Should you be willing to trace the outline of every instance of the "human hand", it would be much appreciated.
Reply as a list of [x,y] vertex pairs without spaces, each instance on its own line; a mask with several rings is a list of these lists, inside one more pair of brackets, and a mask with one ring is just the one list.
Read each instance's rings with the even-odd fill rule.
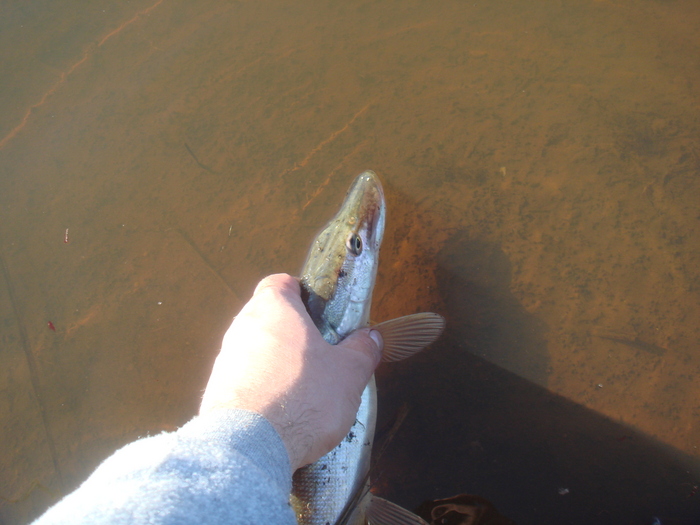
[[200,413],[226,408],[239,408],[259,413],[269,421],[280,435],[289,455],[292,470],[313,462],[332,449],[345,437],[356,417],[361,395],[381,357],[381,335],[368,329],[357,330],[337,345],[331,345],[325,341],[309,316],[300,296],[300,286],[297,280],[287,274],[276,274],[263,279],[258,285],[251,300],[245,305],[225,335],[202,401]]

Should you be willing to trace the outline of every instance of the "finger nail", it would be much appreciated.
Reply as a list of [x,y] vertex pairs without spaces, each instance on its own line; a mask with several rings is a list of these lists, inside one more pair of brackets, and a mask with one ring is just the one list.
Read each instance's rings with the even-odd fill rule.
[[381,350],[383,346],[383,341],[380,333],[376,330],[371,330],[369,334],[372,339],[374,340],[377,345],[377,347]]

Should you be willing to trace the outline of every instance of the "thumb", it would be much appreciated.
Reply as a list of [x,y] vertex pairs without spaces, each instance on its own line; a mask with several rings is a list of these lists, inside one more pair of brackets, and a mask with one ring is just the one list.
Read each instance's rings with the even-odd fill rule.
[[362,354],[368,358],[368,376],[371,374],[381,361],[383,342],[381,335],[378,331],[367,328],[357,330],[352,333],[335,347],[345,349]]

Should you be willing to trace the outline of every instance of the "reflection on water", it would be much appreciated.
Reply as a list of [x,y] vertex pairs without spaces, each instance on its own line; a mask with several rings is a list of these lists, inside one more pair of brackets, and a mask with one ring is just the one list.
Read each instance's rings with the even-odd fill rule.
[[111,450],[139,436],[176,428],[192,417],[223,331],[261,276],[276,271],[298,272],[313,233],[334,213],[350,180],[364,168],[378,171],[387,192],[389,216],[374,307],[375,320],[436,308],[450,320],[446,338],[423,356],[380,370],[380,416],[387,424],[403,402],[411,409],[403,429],[380,462],[376,490],[407,507],[465,492],[485,497],[516,522],[689,523],[700,518],[699,419],[698,355],[700,286],[699,171],[700,12],[691,0],[576,0],[566,3],[370,1],[288,3],[277,0],[187,3],[176,0],[142,0],[110,6],[76,1],[7,8],[0,22],[0,115],[0,258],[3,267],[0,300],[0,417],[7,431],[0,436],[0,521],[22,524],[79,483]]

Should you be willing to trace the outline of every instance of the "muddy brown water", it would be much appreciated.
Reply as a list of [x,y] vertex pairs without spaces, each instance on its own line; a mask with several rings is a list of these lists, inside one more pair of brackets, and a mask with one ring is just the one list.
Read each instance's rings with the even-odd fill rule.
[[379,370],[380,426],[388,427],[403,404],[410,410],[403,426],[377,465],[375,491],[413,509],[425,500],[469,493],[484,497],[517,523],[700,523],[700,351],[700,10],[695,0],[447,1],[228,1],[137,0],[121,4],[67,0],[7,4],[0,22],[0,388],[0,523],[24,524],[85,479],[101,460],[136,437],[175,429],[192,417],[225,328],[263,275],[275,272],[297,273],[313,234],[333,215],[353,177],[366,168],[375,170],[385,183],[389,217],[372,313],[376,321],[430,308],[443,313],[450,323],[443,339],[423,355]]

